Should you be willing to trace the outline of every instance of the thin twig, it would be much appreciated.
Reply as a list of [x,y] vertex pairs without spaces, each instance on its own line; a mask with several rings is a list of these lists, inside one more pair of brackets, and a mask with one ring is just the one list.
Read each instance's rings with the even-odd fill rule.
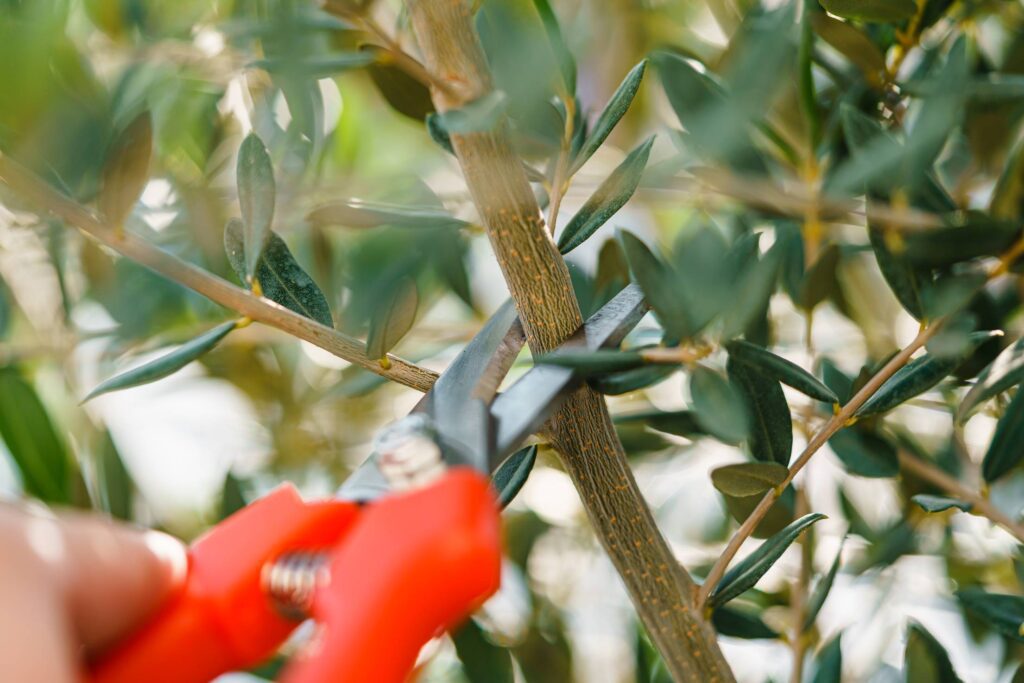
[[556,231],[559,209],[569,181],[568,172],[571,142],[573,134],[575,111],[575,101],[570,95],[563,99],[566,112],[566,119],[558,157],[552,182],[549,211],[547,221],[548,229],[553,235]]
[[[791,598],[791,610],[793,629],[790,639],[790,644],[793,655],[791,678],[791,683],[801,683],[803,676],[803,665],[806,652],[806,639],[803,628],[806,615],[807,598],[813,559],[813,542],[809,532],[801,537],[801,564],[798,576],[793,583]],[[811,511],[804,489],[798,489],[796,496],[796,514],[799,518]]]
[[420,391],[427,391],[438,377],[435,372],[388,354],[389,368],[385,369],[380,361],[366,355],[363,342],[323,325],[228,282],[153,245],[130,233],[117,234],[86,208],[56,191],[45,181],[4,154],[0,153],[0,182],[10,188],[18,198],[78,228],[120,254],[167,278],[251,319],[274,327],[313,344],[341,358],[387,378]]
[[1024,525],[1015,521],[994,506],[991,502],[978,492],[971,489],[936,466],[901,449],[899,453],[899,461],[901,468],[932,484],[937,486],[955,497],[971,504],[970,512],[985,517],[1014,536],[1020,541],[1024,543]]

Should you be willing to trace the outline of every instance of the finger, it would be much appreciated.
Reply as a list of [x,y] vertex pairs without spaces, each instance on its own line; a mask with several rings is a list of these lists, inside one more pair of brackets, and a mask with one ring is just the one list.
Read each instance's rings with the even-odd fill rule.
[[183,581],[187,565],[185,550],[181,543],[166,534],[150,531],[140,531],[93,516],[74,515],[64,517],[60,525],[65,548],[64,556],[57,566],[73,631],[88,652],[96,652],[113,643],[149,617]]

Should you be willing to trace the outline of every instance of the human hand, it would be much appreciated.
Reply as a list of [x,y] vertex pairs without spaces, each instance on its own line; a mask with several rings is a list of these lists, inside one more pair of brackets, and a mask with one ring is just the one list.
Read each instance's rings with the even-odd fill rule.
[[47,510],[0,505],[0,680],[21,683],[74,683],[84,679],[84,662],[139,625],[183,581],[188,563],[183,545],[166,534],[139,530],[88,514],[68,512],[55,515]]

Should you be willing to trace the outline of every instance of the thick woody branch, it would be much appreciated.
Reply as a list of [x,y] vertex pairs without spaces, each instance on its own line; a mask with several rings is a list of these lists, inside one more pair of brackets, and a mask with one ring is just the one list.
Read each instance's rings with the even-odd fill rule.
[[159,274],[253,320],[272,326],[313,344],[339,357],[392,380],[421,391],[428,391],[437,377],[436,373],[389,354],[390,367],[386,370],[378,360],[367,356],[362,341],[322,325],[273,302],[232,284],[129,233],[117,233],[84,207],[56,191],[43,180],[0,152],[0,182],[10,188],[19,199],[76,227],[108,247]]
[[[676,681],[733,681],[733,676],[716,643],[714,632],[693,605],[695,584],[671,553],[639,491],[602,398],[586,386],[576,392],[553,418],[553,443],[580,494],[595,531],[623,579],[639,615]],[[469,188],[515,302],[532,351],[540,354],[553,349],[581,325],[581,317],[564,261],[546,229],[539,208],[503,123],[492,131],[452,136],[452,142]],[[451,89],[433,89],[434,103],[443,112],[486,94],[492,87],[485,59],[475,31],[469,0],[410,0],[407,7],[429,71],[453,84]]]

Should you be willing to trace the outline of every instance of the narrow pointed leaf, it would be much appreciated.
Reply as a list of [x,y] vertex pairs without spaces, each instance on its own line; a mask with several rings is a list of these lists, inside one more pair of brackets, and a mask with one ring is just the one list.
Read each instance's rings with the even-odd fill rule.
[[0,435],[20,473],[25,492],[47,503],[66,504],[71,503],[70,462],[68,454],[52,423],[47,411],[32,386],[12,367],[0,368]]
[[926,494],[918,494],[913,496],[911,500],[921,508],[927,512],[936,513],[955,508],[968,513],[973,507],[972,503],[949,497]]
[[819,650],[816,658],[814,674],[808,683],[842,683],[842,662],[841,633]]
[[514,499],[526,481],[535,464],[538,449],[536,445],[532,445],[518,451],[510,456],[506,461],[502,463],[492,477],[492,482],[498,493],[499,506],[503,509]]
[[733,292],[733,304],[726,309],[723,316],[722,338],[729,339],[744,333],[767,309],[774,291],[778,272],[782,258],[782,250],[777,246],[773,246],[763,257],[741,274]]
[[371,64],[376,60],[376,56],[371,52],[363,51],[354,51],[309,57],[304,59],[282,58],[270,58],[256,60],[247,65],[251,68],[263,69],[268,72],[292,78],[299,77],[316,79],[330,77],[347,70],[360,68]]
[[834,15],[845,18],[852,18],[870,22],[899,22],[913,17],[917,10],[917,3],[913,0],[820,0],[827,11]]
[[730,358],[742,364],[751,366],[761,373],[773,378],[814,399],[835,405],[840,402],[836,394],[823,383],[801,367],[761,347],[742,340],[734,340],[726,344]]
[[367,343],[367,355],[373,358],[383,358],[411,328],[415,320],[419,301],[418,289],[414,280],[410,278],[405,278],[394,287],[387,300],[375,311],[371,320]]
[[956,596],[959,602],[971,613],[978,617],[998,632],[1018,642],[1024,642],[1024,596],[990,593],[976,587],[970,587],[957,592]]
[[905,310],[920,321],[924,318],[924,307],[922,301],[922,293],[928,283],[925,276],[911,266],[903,255],[895,253],[888,243],[886,231],[876,227],[869,227],[868,235],[880,270],[891,290]]
[[511,650],[500,647],[489,640],[480,626],[471,618],[451,634],[455,649],[462,666],[463,674],[468,683],[514,683],[515,679]]
[[649,387],[666,379],[679,368],[668,365],[647,365],[635,369],[591,378],[587,381],[593,389],[605,395],[621,395]]
[[719,467],[711,471],[712,483],[716,489],[726,495],[737,497],[743,497],[762,494],[772,488],[779,486],[785,479],[789,470],[784,466],[777,463],[762,462],[764,463],[741,463]]
[[620,165],[611,173],[568,223],[559,238],[558,246],[561,253],[566,254],[579,246],[625,205],[638,186],[649,157],[651,147],[654,140],[653,135],[630,152]]
[[818,513],[811,513],[796,520],[781,531],[767,540],[756,550],[727,572],[708,598],[708,606],[715,607],[725,603],[740,595],[754,586],[804,530],[819,520],[824,519],[825,515]]
[[728,375],[734,386],[738,388],[745,402],[749,428],[749,444],[752,455],[757,459],[763,461],[773,461],[787,467],[791,454],[793,441],[792,432],[792,417],[781,386],[779,382],[747,365],[736,361],[731,355],[727,364]]
[[122,131],[113,144],[103,167],[101,190],[97,201],[99,211],[113,227],[121,227],[139,198],[149,179],[149,167],[152,150],[152,120],[149,111],[147,111],[140,114]]
[[449,134],[466,134],[480,132],[486,132],[494,128],[508,107],[508,98],[504,92],[495,90],[457,109],[453,109],[439,114],[433,121]]
[[576,65],[575,60],[565,42],[555,14],[547,0],[533,0],[534,5],[540,17],[547,35],[549,44],[556,60],[566,93],[573,95],[576,90]]
[[683,437],[691,438],[705,433],[699,425],[693,411],[685,410],[664,412],[655,410],[614,416],[613,422],[617,425],[625,425],[642,424],[652,429]]
[[685,311],[681,310],[679,299],[675,291],[675,283],[670,268],[650,250],[645,243],[628,231],[620,230],[617,236],[633,277],[643,292],[648,303],[658,318],[670,341],[674,342],[688,336],[690,332],[690,325]]
[[724,604],[713,611],[711,618],[712,623],[718,633],[722,635],[746,639],[774,639],[779,637],[779,633],[770,628],[761,618],[749,611],[734,608]]
[[170,353],[138,366],[106,380],[93,389],[83,400],[84,402],[108,392],[147,384],[171,375],[211,350],[236,327],[238,321],[230,321],[217,326],[180,346]]
[[869,83],[877,87],[882,85],[886,71],[885,58],[878,46],[863,32],[850,23],[835,19],[822,12],[814,12],[810,19],[815,32],[825,41],[861,70]]
[[997,358],[978,375],[974,384],[964,397],[957,411],[957,421],[961,424],[967,420],[980,404],[1018,384],[1024,379],[1024,339],[1021,339],[1001,352]]
[[718,372],[699,366],[692,371],[689,384],[693,409],[701,426],[717,438],[728,443],[739,443],[749,435],[750,431],[744,396],[732,382]]
[[274,215],[276,191],[271,160],[264,144],[255,133],[250,133],[243,142],[239,151],[236,174],[239,203],[241,208],[243,229],[242,242],[244,254],[244,282],[251,283],[263,250],[271,234],[270,230]]
[[616,349],[580,350],[568,349],[540,356],[536,359],[536,363],[555,365],[574,369],[584,377],[633,369],[645,365],[642,353],[638,351],[624,351]]
[[[334,327],[331,312],[323,292],[297,262],[284,241],[276,233],[270,232],[265,250],[255,272],[263,296],[327,327]],[[227,258],[240,279],[244,282],[245,272],[242,223],[236,219],[232,219],[225,228],[224,239]]]
[[1024,459],[1024,392],[1019,391],[1008,406],[997,424],[996,430],[982,463],[982,473],[985,480],[991,483],[1010,471]]
[[230,471],[226,475],[222,488],[219,513],[219,519],[223,520],[245,507],[248,503],[242,484],[238,477]]
[[899,466],[897,452],[891,444],[876,434],[853,427],[841,430],[829,439],[828,444],[849,472],[860,476],[878,478],[895,477],[899,472]]
[[447,226],[457,227],[466,226],[465,222],[455,218],[445,211],[434,207],[406,206],[352,199],[322,205],[309,213],[306,218],[311,224],[319,226],[332,226],[337,225],[354,228],[372,228],[384,225],[413,228]]
[[943,646],[922,626],[914,621],[909,626],[904,658],[904,677],[907,682],[926,681],[933,683],[961,683],[961,680],[956,673]]
[[845,536],[829,570],[817,583],[808,600],[803,627],[804,632],[809,630],[813,625],[831,590],[841,562],[842,553]]
[[105,431],[102,436],[100,446],[96,455],[96,476],[99,492],[99,502],[102,509],[115,518],[127,521],[133,520],[133,509],[135,485],[109,433]]
[[645,59],[630,70],[597,119],[572,163],[569,173],[570,177],[581,168],[600,147],[627,111],[638,91],[646,70],[647,60]]

